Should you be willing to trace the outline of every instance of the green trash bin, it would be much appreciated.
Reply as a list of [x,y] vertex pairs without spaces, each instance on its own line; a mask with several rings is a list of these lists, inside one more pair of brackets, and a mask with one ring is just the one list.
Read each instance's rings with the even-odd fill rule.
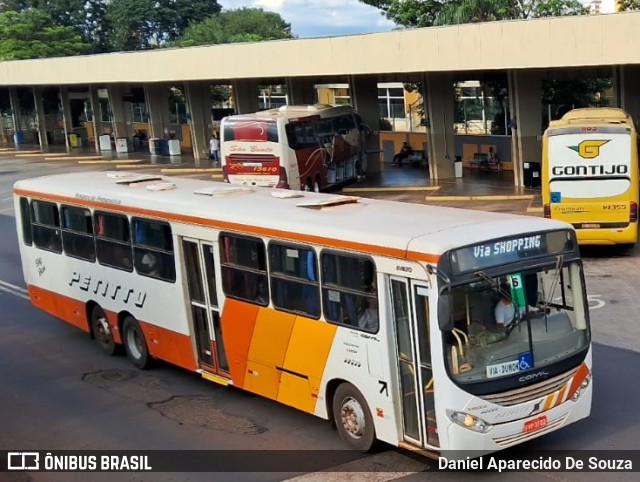
[[74,148],[78,148],[79,146],[79,137],[75,134],[69,134],[69,143],[70,147]]

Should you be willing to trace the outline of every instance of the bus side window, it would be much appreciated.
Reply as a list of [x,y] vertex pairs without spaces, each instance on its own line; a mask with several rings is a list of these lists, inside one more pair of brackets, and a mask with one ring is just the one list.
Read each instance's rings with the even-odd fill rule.
[[31,201],[31,211],[33,231],[33,243],[39,248],[59,253],[62,252],[62,248],[60,228],[60,221],[58,208],[56,204],[37,200]]
[[257,238],[227,234],[220,234],[222,280],[222,287],[226,296],[264,306],[269,305],[269,296],[267,275],[265,246],[262,240]]
[[94,213],[94,230],[96,234],[96,252],[98,260],[100,264],[128,271],[133,271],[132,256],[132,250],[130,236],[130,228],[128,218],[123,215],[101,212]]
[[62,240],[65,253],[69,256],[85,260],[90,262],[94,262],[96,258],[95,249],[95,242],[93,234],[93,227],[91,219],[91,213],[89,209],[67,206],[62,206]]
[[319,287],[316,274],[316,254],[310,247],[298,247],[271,242],[269,246],[269,253],[272,297],[274,305],[277,309],[290,312],[301,313],[317,320],[320,316],[320,306]]
[[[358,328],[373,333],[377,332],[379,327],[378,318],[378,297],[375,285],[375,266],[372,260],[363,256],[356,256],[323,251],[321,258],[322,274],[322,296],[325,318],[330,322]],[[362,316],[366,311],[366,325]]]
[[132,221],[134,237],[134,265],[138,273],[147,276],[165,281],[174,282],[176,278],[175,261],[171,228],[168,223],[158,221],[135,218]]
[[20,207],[20,216],[22,227],[23,242],[27,245],[31,246],[33,237],[32,236],[32,230],[31,215],[30,211],[29,202],[27,198],[21,197],[19,201]]

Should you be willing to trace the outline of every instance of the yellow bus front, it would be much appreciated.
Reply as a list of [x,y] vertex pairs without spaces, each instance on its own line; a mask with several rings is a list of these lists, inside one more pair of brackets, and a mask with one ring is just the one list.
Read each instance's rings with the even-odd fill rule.
[[636,243],[638,234],[638,174],[636,136],[635,132],[627,123],[619,125],[587,125],[551,126],[545,133],[543,141],[543,200],[545,217],[556,219],[571,223],[576,228],[578,241],[582,245],[600,245]]

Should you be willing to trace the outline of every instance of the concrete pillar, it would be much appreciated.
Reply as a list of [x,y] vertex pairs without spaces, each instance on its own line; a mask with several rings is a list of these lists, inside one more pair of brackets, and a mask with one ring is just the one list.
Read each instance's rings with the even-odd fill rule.
[[11,108],[14,127],[14,134],[17,132],[22,130],[21,120],[21,116],[19,100],[17,93],[17,89],[14,87],[10,87],[9,90],[10,102]]
[[430,73],[425,75],[424,81],[428,113],[429,126],[427,130],[427,135],[429,150],[429,161],[430,179],[435,180],[454,178],[455,143],[454,130],[454,76],[450,73]]
[[209,85],[197,82],[186,82],[184,85],[186,102],[189,115],[189,120],[194,158],[197,165],[208,159],[208,140],[212,133],[211,101],[210,96]]
[[123,97],[125,93],[125,86],[118,84],[113,84],[108,86],[109,105],[112,113],[112,119],[114,134],[114,138],[131,138],[133,133],[130,128],[130,121],[128,122],[130,118],[130,109],[127,109],[123,100]]
[[92,114],[94,135],[94,142],[96,151],[100,152],[99,138],[102,134],[102,110],[98,95],[97,90],[94,86],[90,86],[89,89],[90,101]]
[[514,184],[519,187],[524,185],[523,172],[523,166],[525,162],[541,162],[542,111],[542,73],[537,71],[510,71],[508,75],[512,136],[512,158],[514,173]]
[[287,81],[289,101],[289,104],[295,105],[317,104],[317,97],[314,80],[311,78],[288,78]]
[[149,115],[149,127],[150,129],[149,138],[164,138],[164,128],[169,125],[170,114],[169,110],[168,87],[164,84],[144,84],[145,98]]
[[632,65],[621,66],[618,71],[617,79],[619,106],[632,116],[637,127],[640,118],[640,90],[637,89],[640,84],[640,66]]
[[63,121],[64,130],[66,147],[67,151],[70,151],[69,134],[73,132],[72,120],[71,116],[70,103],[68,93],[68,89],[65,87],[60,87],[59,92],[60,98],[60,102],[62,107]]
[[33,93],[34,103],[37,119],[39,139],[39,144],[41,149],[44,150],[48,147],[48,140],[46,134],[46,121],[42,96],[42,88],[36,87],[32,89]]
[[239,79],[233,81],[233,99],[236,113],[240,114],[257,112],[258,108],[258,81],[253,79]]
[[380,152],[379,127],[378,92],[377,81],[376,77],[354,77],[349,78],[349,89],[351,100],[353,106],[359,114],[364,124],[371,128],[371,134],[364,137],[364,148],[366,156],[366,164],[365,168],[367,173],[374,173],[382,171],[382,162]]

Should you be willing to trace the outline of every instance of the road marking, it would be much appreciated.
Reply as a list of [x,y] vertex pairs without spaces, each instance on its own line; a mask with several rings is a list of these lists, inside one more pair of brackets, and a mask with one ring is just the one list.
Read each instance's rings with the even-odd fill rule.
[[405,477],[428,470],[429,466],[426,458],[424,463],[391,450],[331,468],[326,471],[313,472],[288,479],[283,482],[357,482],[364,480],[371,482],[385,482]]
[[30,297],[28,296],[28,292],[26,289],[1,280],[0,281],[0,291],[19,297],[26,300],[30,301]]

